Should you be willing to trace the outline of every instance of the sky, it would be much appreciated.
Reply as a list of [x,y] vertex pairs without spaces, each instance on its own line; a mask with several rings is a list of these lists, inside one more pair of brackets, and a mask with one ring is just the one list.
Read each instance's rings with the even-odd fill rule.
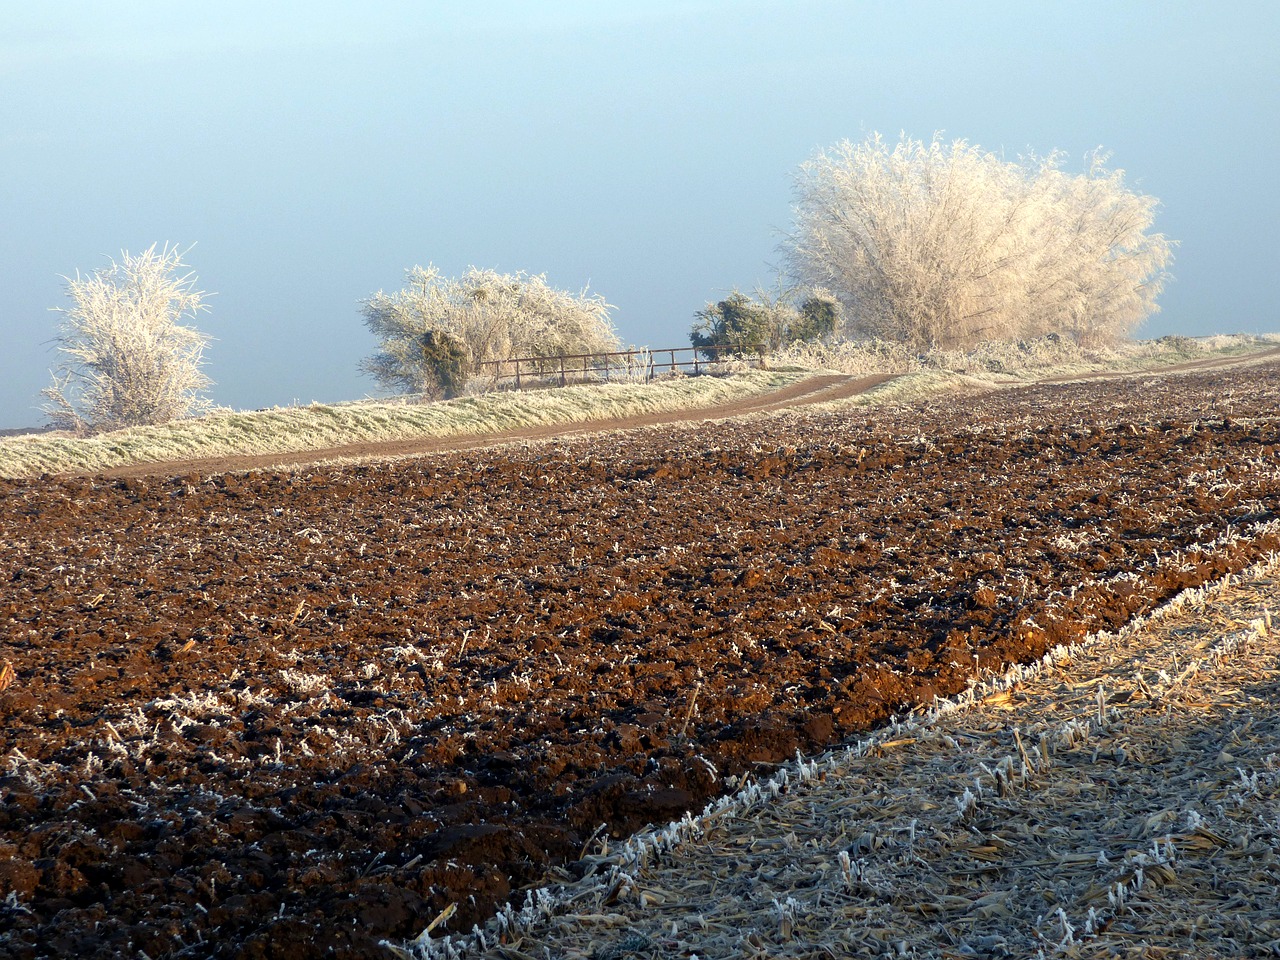
[[554,287],[604,295],[624,343],[657,348],[686,345],[695,312],[734,288],[775,287],[797,166],[826,146],[871,135],[960,138],[1009,156],[1064,150],[1070,169],[1083,169],[1085,153],[1102,145],[1133,187],[1162,201],[1155,228],[1179,243],[1161,308],[1140,335],[1277,332],[1280,118],[1280,3],[1099,0],[1052,2],[793,0],[556,0],[456,3],[221,0],[207,3],[0,0],[0,428],[35,426],[57,356],[54,340],[67,277],[104,267],[123,252],[177,243],[210,298],[195,325],[213,338],[206,356],[215,404],[242,409],[379,395],[358,365],[377,345],[360,320],[360,300],[401,287],[406,268],[433,263],[449,276],[475,266],[543,274]]

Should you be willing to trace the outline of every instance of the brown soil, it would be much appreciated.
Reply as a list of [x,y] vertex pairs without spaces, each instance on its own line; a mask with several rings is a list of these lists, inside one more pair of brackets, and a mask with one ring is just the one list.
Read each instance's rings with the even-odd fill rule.
[[369,957],[382,937],[412,937],[450,903],[458,908],[445,930],[466,930],[556,865],[573,866],[599,839],[672,818],[798,750],[814,751],[967,683],[974,671],[1039,656],[1048,645],[1121,623],[1181,589],[1238,569],[1280,546],[1280,538],[1250,530],[1280,516],[1279,366],[1266,365],[1177,376],[1040,387],[930,405],[841,414],[804,413],[357,466],[168,477],[0,482],[0,656],[16,673],[0,697],[0,956]]

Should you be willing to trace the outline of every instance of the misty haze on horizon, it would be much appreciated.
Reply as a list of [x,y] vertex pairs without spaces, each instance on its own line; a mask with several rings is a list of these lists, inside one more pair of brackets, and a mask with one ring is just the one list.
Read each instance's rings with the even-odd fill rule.
[[1008,157],[1063,150],[1073,171],[1101,144],[1133,188],[1162,201],[1154,229],[1178,242],[1170,282],[1140,336],[1276,331],[1280,272],[1275,269],[1280,193],[1274,174],[1280,83],[1272,46],[1280,31],[1280,7],[1247,3],[1213,11],[1193,3],[976,4],[672,0],[616,6],[558,0],[534,6],[508,0],[478,8],[401,0],[358,11],[339,1],[263,7],[236,0],[208,8],[179,8],[149,0],[115,7],[75,0],[51,8],[7,5],[0,12],[0,429],[35,426],[55,356],[56,308],[66,305],[63,276],[90,273],[124,251],[177,243],[210,297],[195,325],[215,339],[206,355],[214,403],[241,409],[378,395],[358,365],[377,345],[360,320],[360,300],[401,285],[406,268],[433,263],[449,276],[475,266],[545,275],[555,287],[604,295],[625,344],[687,346],[695,312],[735,288],[776,287],[797,167],[821,149],[869,135],[961,138]]

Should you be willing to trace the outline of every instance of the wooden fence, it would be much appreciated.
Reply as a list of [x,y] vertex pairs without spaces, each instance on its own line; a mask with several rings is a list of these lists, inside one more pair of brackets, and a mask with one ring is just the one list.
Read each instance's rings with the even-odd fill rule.
[[523,357],[479,363],[480,374],[493,382],[512,381],[515,389],[521,389],[526,380],[541,383],[558,381],[561,386],[589,380],[650,380],[662,373],[682,372],[698,374],[711,365],[721,361],[721,355],[730,352],[720,347],[644,349],[603,353],[542,357]]

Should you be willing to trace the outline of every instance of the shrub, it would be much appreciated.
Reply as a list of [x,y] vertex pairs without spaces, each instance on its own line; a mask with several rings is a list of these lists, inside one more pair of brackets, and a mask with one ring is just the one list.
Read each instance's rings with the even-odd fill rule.
[[602,297],[584,291],[576,295],[550,288],[543,275],[505,274],[470,267],[461,278],[445,278],[431,265],[426,268],[415,266],[406,272],[406,288],[389,295],[381,291],[362,303],[363,322],[380,341],[380,351],[362,363],[363,369],[388,388],[437,397],[457,396],[468,377],[478,373],[483,362],[520,357],[552,357],[614,351],[620,346],[609,315],[611,307]]
[[689,337],[694,348],[718,348],[732,354],[746,355],[766,353],[775,346],[776,320],[768,308],[738,291],[734,291],[728,297],[697,312],[696,321]]
[[841,318],[841,304],[829,291],[816,291],[802,301],[798,310],[798,314],[786,329],[783,346],[787,346],[796,343],[807,343],[827,339],[835,333]]
[[763,291],[757,291],[757,300],[735,290],[728,297],[697,312],[690,338],[695,349],[716,348],[730,354],[763,356],[791,343],[815,341],[830,336],[837,328],[841,314],[840,304],[828,291],[818,289],[811,292],[795,307],[796,291],[786,291],[774,297]]
[[1025,339],[1058,332],[1084,340],[1105,340],[1127,335],[1155,310],[1171,256],[1171,241],[1149,232],[1158,201],[1125,188],[1123,172],[1106,170],[1106,156],[1094,153],[1087,174],[1072,176],[1060,170],[1061,154],[1010,163],[961,140],[949,144],[903,139],[892,148],[876,134],[859,145],[846,141],[802,164],[795,183],[794,227],[783,244],[787,265],[797,282],[830,286],[844,307],[849,331],[857,336],[954,349],[991,339]]
[[84,432],[161,423],[207,411],[210,403],[201,393],[212,383],[200,368],[208,336],[178,322],[205,309],[203,292],[196,290],[194,274],[178,274],[186,265],[178,248],[153,246],[137,256],[124,251],[120,259],[86,277],[64,278],[71,307],[57,309],[62,316],[55,341],[65,358],[53,372],[53,384],[41,392],[49,401],[44,408],[52,426]]

